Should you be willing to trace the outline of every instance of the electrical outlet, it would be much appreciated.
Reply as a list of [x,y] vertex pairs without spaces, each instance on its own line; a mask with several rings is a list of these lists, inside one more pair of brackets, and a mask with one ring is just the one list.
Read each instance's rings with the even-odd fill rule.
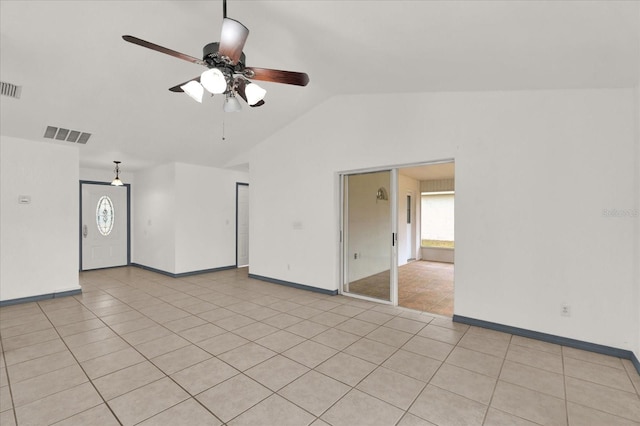
[[354,260],[357,260],[359,256],[358,253],[354,253]]
[[571,315],[571,308],[569,305],[565,304],[563,304],[561,308],[561,316],[570,317]]

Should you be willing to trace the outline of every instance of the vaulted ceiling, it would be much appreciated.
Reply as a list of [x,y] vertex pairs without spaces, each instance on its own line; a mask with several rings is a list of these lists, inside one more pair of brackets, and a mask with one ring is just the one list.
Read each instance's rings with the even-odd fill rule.
[[14,1],[0,0],[0,79],[23,87],[20,99],[0,97],[0,132],[4,135],[68,145],[42,137],[48,125],[92,133],[89,144],[79,146],[82,167],[109,168],[117,158],[128,171],[168,162],[182,162],[222,167],[234,162],[235,158],[327,99],[337,95],[409,92],[612,88],[635,87],[639,81],[640,1],[472,1],[228,0],[228,16],[238,20],[251,30],[244,49],[247,65],[307,72],[311,78],[308,87],[264,83],[266,105],[259,108],[244,107],[241,113],[222,113],[222,96],[214,96],[199,104],[184,95],[168,92],[168,88],[199,75],[204,68],[124,42],[120,36],[129,34],[199,58],[204,44],[219,40],[223,0],[201,1]]

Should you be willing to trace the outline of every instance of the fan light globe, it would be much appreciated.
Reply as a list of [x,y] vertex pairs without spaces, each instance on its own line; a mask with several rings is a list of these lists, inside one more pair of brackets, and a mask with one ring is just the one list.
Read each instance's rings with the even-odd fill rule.
[[248,83],[245,89],[245,93],[247,98],[248,105],[254,105],[264,99],[266,94],[266,90],[254,83]]
[[184,85],[180,86],[183,91],[189,96],[193,99],[200,103],[202,103],[204,93],[204,89],[202,85],[193,79]]
[[204,88],[208,91],[213,94],[221,94],[225,92],[227,88],[227,82],[224,75],[220,70],[216,68],[211,68],[201,74],[201,83]]
[[226,112],[238,112],[241,110],[241,106],[239,102],[235,96],[231,95],[227,95],[225,102],[223,106],[223,111]]

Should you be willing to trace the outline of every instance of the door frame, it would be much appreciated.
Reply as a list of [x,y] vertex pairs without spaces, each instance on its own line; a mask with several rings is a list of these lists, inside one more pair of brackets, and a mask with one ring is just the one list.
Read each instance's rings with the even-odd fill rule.
[[[413,190],[407,190],[403,193],[405,197],[410,197],[411,202],[409,203],[408,208],[411,222],[405,225],[411,225],[407,227],[407,241],[409,248],[408,258],[404,260],[408,261],[417,259],[417,219],[416,215],[417,213],[417,209],[418,195],[417,197]],[[405,210],[405,217],[407,213]]]
[[235,265],[237,269],[238,267],[238,229],[239,231],[238,223],[239,213],[238,215],[239,197],[239,187],[244,186],[249,187],[249,183],[243,182],[236,182],[236,188],[235,211]]
[[[397,306],[398,302],[398,292],[397,288],[398,280],[398,226],[397,222],[398,198],[398,167],[381,167],[375,168],[338,172],[339,182],[339,252],[340,260],[338,293],[351,297],[371,301],[378,303]],[[347,194],[344,185],[346,176],[370,173],[384,172],[387,171],[390,173],[390,180],[389,199],[391,210],[391,235],[388,236],[392,239],[390,262],[390,300],[379,299],[363,295],[352,293],[344,290],[346,282],[348,288],[348,255],[346,247],[348,240],[348,222],[345,216],[345,198]]]
[[[82,265],[83,257],[82,259],[83,246],[82,223],[83,216],[82,203],[83,199],[82,194],[82,185],[85,184],[111,186],[110,182],[93,181],[85,180],[80,180],[79,183],[79,272],[83,271]],[[127,192],[126,196],[127,206],[126,213],[127,217],[126,221],[127,225],[127,266],[131,265],[131,211],[131,184],[125,183],[123,186],[125,187]]]
[[[347,296],[383,304],[390,304],[398,307],[398,223],[399,171],[404,168],[434,165],[455,162],[455,157],[443,159],[402,164],[342,171],[336,173],[338,185],[338,198],[337,202],[338,214],[339,250],[338,259],[339,263],[338,274],[338,293]],[[346,230],[344,210],[344,199],[345,195],[344,184],[344,177],[348,175],[376,172],[381,171],[391,171],[391,187],[389,193],[389,197],[392,204],[392,231],[395,236],[395,243],[392,248],[391,271],[391,301],[386,301],[343,291],[345,279],[348,278],[346,245],[348,236]],[[416,225],[416,238],[422,224],[418,227],[416,222],[418,210],[417,206],[418,198],[414,202],[415,207],[413,221]],[[416,247],[416,260],[420,257]]]

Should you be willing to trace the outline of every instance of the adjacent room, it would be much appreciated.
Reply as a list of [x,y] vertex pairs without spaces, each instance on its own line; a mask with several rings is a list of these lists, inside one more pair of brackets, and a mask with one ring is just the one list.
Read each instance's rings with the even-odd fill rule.
[[[399,250],[398,265],[398,305],[408,308],[452,317],[454,310],[455,211],[454,207],[455,181],[455,166],[453,162],[440,163],[400,169],[400,193],[405,196],[399,199],[400,203],[399,209],[407,213],[398,217]],[[402,232],[404,224],[407,233]],[[401,248],[406,246],[406,252]]]
[[209,0],[127,1],[1,0],[0,5],[0,425],[332,425],[623,425],[640,423],[640,1],[624,1]]
[[[452,317],[454,309],[454,162],[448,161],[416,166],[398,168],[394,171],[363,172],[343,175],[343,196],[341,233],[343,242],[342,268],[345,272],[343,278],[343,293],[381,302],[387,302],[411,309]],[[394,241],[390,246],[390,236]]]

